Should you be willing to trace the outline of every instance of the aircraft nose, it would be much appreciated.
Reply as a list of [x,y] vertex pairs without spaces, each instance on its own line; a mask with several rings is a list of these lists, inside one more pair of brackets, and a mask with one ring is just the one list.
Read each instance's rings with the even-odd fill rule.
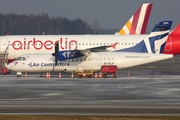
[[6,64],[6,68],[9,70],[12,70],[10,68],[11,64],[10,62],[7,66]]
[[9,70],[12,70],[15,65],[19,63],[18,62],[14,62],[16,61],[10,63],[5,67]]

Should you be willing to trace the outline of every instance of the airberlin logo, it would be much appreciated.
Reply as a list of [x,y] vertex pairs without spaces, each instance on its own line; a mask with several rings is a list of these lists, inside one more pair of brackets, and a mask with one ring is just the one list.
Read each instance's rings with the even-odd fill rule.
[[44,49],[48,50],[52,50],[55,43],[58,42],[59,42],[59,48],[63,50],[68,49],[76,49],[78,48],[77,43],[77,41],[75,40],[68,40],[66,37],[65,39],[61,38],[58,40],[53,40],[55,41],[50,40],[46,40],[44,41],[43,39],[43,41],[39,39],[34,38],[31,40],[27,40],[25,37],[24,40],[15,40],[12,44],[13,49],[16,50],[29,50],[34,49],[39,50]]

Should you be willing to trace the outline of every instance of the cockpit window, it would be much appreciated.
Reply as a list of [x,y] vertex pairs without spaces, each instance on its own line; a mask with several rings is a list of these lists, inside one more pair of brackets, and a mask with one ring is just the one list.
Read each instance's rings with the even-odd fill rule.
[[19,57],[14,60],[18,61],[26,61],[26,58],[24,57]]
[[26,59],[27,58],[23,57],[23,61],[26,61]]

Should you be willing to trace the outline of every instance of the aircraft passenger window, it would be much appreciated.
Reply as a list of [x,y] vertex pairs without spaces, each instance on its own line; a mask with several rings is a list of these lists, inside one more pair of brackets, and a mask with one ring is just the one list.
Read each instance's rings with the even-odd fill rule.
[[106,45],[106,43],[103,44]]
[[80,59],[80,62],[82,62],[82,59]]
[[102,43],[99,44],[102,45]]
[[84,43],[81,44],[84,46]]
[[88,43],[85,44],[88,46]]
[[130,46],[130,43],[129,44]]
[[131,44],[134,45],[134,43]]
[[74,59],[72,59],[72,62],[74,62]]
[[117,44],[120,45],[120,43]]
[[111,59],[114,60],[114,58]]
[[127,45],[127,43],[124,44]]
[[81,43],[78,44],[81,45]]
[[110,60],[110,58],[107,59]]
[[123,43],[120,44],[123,45]]
[[106,60],[106,58],[103,59]]
[[92,44],[95,45],[95,43]]
[[97,44],[98,46],[98,43]]
[[91,46],[91,42],[89,45]]
[[78,62],[78,59],[76,59],[76,62]]
[[102,60],[102,58],[99,59]]

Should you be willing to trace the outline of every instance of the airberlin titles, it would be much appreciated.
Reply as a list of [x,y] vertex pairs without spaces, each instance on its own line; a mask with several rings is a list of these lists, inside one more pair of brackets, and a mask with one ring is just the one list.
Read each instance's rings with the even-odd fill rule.
[[44,49],[48,50],[52,50],[55,43],[58,42],[59,42],[59,48],[63,50],[66,49],[76,49],[78,48],[77,44],[78,44],[76,40],[68,40],[68,38],[63,39],[63,38],[58,39],[60,40],[53,40],[55,41],[51,40],[42,40],[35,38],[31,39],[33,40],[29,40],[25,38],[22,40],[16,40],[11,44],[10,44],[14,50],[29,50],[35,48],[33,49],[39,50]]

